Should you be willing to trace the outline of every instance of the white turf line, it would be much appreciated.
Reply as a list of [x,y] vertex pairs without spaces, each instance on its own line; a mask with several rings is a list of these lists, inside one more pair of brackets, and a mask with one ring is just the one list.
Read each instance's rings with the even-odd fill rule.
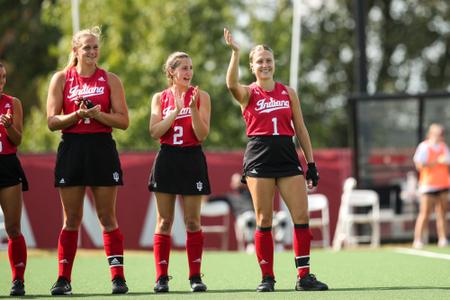
[[444,254],[427,251],[414,249],[406,248],[397,248],[393,251],[395,252],[403,254],[407,254],[412,255],[426,257],[439,259],[450,260],[450,255],[448,254]]

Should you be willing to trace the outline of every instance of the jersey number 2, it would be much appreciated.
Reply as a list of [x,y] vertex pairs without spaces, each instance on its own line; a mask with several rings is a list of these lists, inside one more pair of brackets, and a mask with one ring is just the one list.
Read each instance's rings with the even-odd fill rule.
[[183,137],[183,127],[181,126],[174,126],[173,143],[175,145],[179,145],[183,144],[182,135]]

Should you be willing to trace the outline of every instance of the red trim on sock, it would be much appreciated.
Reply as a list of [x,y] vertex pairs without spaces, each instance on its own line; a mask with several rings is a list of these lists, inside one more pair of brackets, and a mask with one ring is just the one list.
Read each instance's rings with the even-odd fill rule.
[[24,281],[24,274],[27,262],[27,252],[26,243],[23,235],[16,236],[18,237],[8,239],[8,255],[11,268],[12,272],[12,279],[13,281],[17,279]]
[[169,261],[171,246],[171,236],[163,234],[158,234],[154,233],[154,254],[156,273],[156,280],[158,280],[160,276],[168,276],[168,271]]
[[262,277],[269,276],[274,277],[273,264],[274,248],[274,244],[272,235],[272,231],[261,231],[257,229],[254,235],[255,245],[255,249],[259,265],[262,273]]
[[201,272],[201,264],[203,248],[203,244],[204,240],[202,230],[195,232],[187,232],[186,247],[187,254],[188,258],[189,270],[189,279],[193,276],[200,276]]

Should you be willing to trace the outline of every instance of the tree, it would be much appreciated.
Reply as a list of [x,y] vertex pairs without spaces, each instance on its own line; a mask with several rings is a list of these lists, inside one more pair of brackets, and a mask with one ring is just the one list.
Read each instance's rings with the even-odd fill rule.
[[46,45],[53,44],[59,40],[60,34],[57,28],[43,23],[41,19],[41,10],[43,1],[16,1],[0,0],[0,11],[2,12],[0,20],[0,59],[5,65],[7,69],[7,84],[5,90],[8,93],[20,99],[22,102],[25,114],[28,115],[30,109],[39,104],[39,99],[37,91],[40,81],[40,76],[46,76],[51,71],[55,64],[55,58],[48,55],[49,48]]
[[[169,54],[175,51],[184,51],[190,54],[193,60],[195,74],[194,83],[209,93],[212,100],[212,114],[211,133],[206,144],[212,146],[228,147],[236,146],[236,136],[243,136],[238,108],[232,104],[224,83],[229,54],[222,40],[224,26],[233,26],[234,18],[234,10],[240,6],[237,0],[225,2],[218,0],[211,1],[203,0],[181,2],[177,1],[149,1],[139,0],[133,1],[111,0],[106,7],[102,1],[81,1],[81,28],[89,27],[98,24],[102,26],[104,37],[101,43],[101,56],[100,65],[121,77],[126,90],[131,122],[130,127],[126,132],[114,131],[120,149],[139,150],[156,149],[158,142],[151,140],[148,131],[148,125],[150,109],[150,99],[152,94],[165,88],[167,83],[162,67]],[[69,2],[59,2],[48,6],[44,10],[44,20],[53,26],[57,26],[65,34],[56,46],[54,54],[60,69],[65,65],[70,48],[71,31]],[[31,116],[33,127],[45,123],[35,110]],[[57,135],[46,133],[42,137],[49,141],[45,146],[57,143]],[[45,130],[46,125],[42,125],[37,131]],[[45,108],[42,101],[40,111]],[[27,143],[27,150],[31,148]]]
[[[107,1],[81,1],[81,26],[85,28],[95,25],[102,25],[104,35],[100,65],[120,76],[125,86],[131,119],[130,128],[124,132],[115,130],[115,137],[121,150],[155,150],[159,144],[149,138],[148,127],[151,95],[167,87],[162,67],[169,53],[179,50],[187,52],[192,56],[195,71],[194,82],[210,94],[212,102],[212,118],[210,134],[205,144],[210,149],[242,148],[246,140],[241,113],[225,86],[225,76],[230,54],[223,41],[223,27],[228,26],[242,42],[241,81],[248,84],[254,80],[248,68],[248,50],[256,44],[264,43],[271,46],[276,56],[276,79],[284,83],[288,82],[289,75],[292,4],[290,0],[234,0],[226,1],[214,0],[168,1],[150,0],[111,0]],[[368,89],[370,93],[392,93],[450,89],[448,82],[449,72],[450,5],[446,1],[390,0],[371,0],[367,2],[368,11],[367,38],[369,82]],[[346,98],[354,92],[355,27],[352,0],[338,1],[302,1],[302,42],[299,78],[299,90],[304,116],[315,147],[346,147],[349,143]],[[31,26],[22,30],[42,38],[32,40],[42,52],[39,57],[48,63],[43,70],[35,68],[23,75],[36,86],[30,90],[40,96],[27,114],[23,150],[54,151],[59,138],[57,133],[50,133],[46,127],[45,106],[46,91],[51,73],[65,65],[69,52],[72,33],[69,1],[55,1],[45,0],[37,3],[1,1],[2,7],[9,4],[22,14],[29,5],[33,9],[38,29]],[[26,53],[8,59],[14,71],[24,59],[35,66],[40,61]],[[6,22],[4,32],[20,30]]]

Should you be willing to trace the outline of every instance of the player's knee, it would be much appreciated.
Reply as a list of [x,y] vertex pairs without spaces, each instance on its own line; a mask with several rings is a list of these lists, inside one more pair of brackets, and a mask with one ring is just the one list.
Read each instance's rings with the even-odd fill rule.
[[66,217],[65,224],[64,228],[68,230],[78,230],[82,220],[82,215],[75,213],[71,213],[67,214],[66,212]]
[[20,223],[14,223],[12,224],[5,224],[5,229],[7,234],[9,238],[15,238],[21,235],[21,230]]
[[185,226],[187,231],[194,232],[195,232],[201,229],[200,222],[200,220],[194,219],[186,219],[185,222]]
[[117,220],[115,214],[114,216],[114,212],[99,212],[98,215],[99,220],[101,224],[107,231],[112,228],[113,231],[114,227],[117,227]]
[[[297,214],[292,216],[292,220],[294,224],[308,224],[309,222],[309,216],[307,210],[300,212]],[[285,220],[287,221],[288,218],[286,216]]]
[[259,215],[257,223],[259,227],[263,227],[263,228],[267,227],[271,227],[272,225],[272,218],[271,216]]
[[157,231],[161,233],[166,233],[166,234],[170,233],[173,221],[171,220],[173,219],[159,219],[156,226],[157,227]]

